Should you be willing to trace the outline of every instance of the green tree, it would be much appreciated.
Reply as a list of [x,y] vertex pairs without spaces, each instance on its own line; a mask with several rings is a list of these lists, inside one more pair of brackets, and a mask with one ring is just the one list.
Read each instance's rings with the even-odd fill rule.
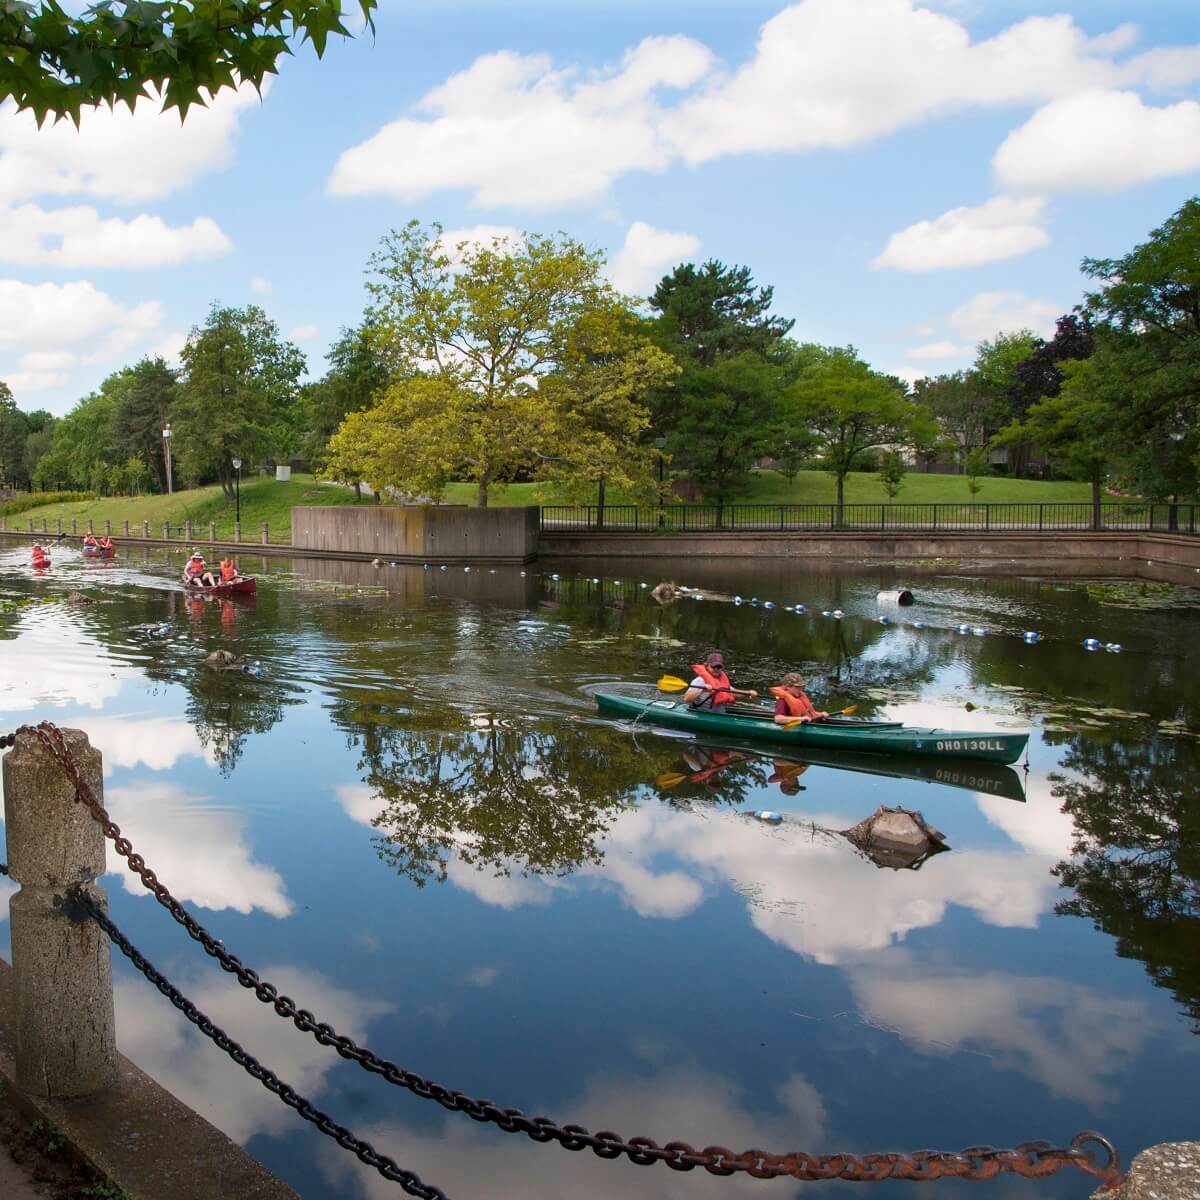
[[955,461],[962,463],[971,451],[985,444],[993,414],[995,394],[976,371],[959,371],[917,381],[914,388],[915,399],[929,409],[954,451]]
[[104,487],[103,468],[97,474],[97,466],[113,460],[112,431],[122,380],[119,371],[103,381],[98,391],[79,401],[72,410],[54,424],[50,448],[37,464],[34,481],[41,487],[65,486],[73,489],[101,491]]
[[773,298],[773,287],[755,288],[751,270],[745,266],[729,266],[712,259],[698,268],[689,263],[681,264],[659,282],[648,303],[659,314],[670,341],[682,349],[685,356],[702,367],[712,367],[718,360],[751,351],[769,358],[794,325],[794,321],[768,314]]
[[[309,41],[320,58],[330,35],[350,36],[343,22],[342,0],[167,0],[161,3],[143,3],[138,0],[109,0],[74,12],[51,0],[32,3],[13,0],[0,6],[0,103],[12,97],[19,109],[31,109],[40,123],[49,115],[72,118],[78,123],[83,106],[124,103],[132,108],[137,98],[161,91],[165,109],[178,108],[182,117],[193,104],[204,104],[218,92],[247,80],[259,90],[266,76],[277,72],[278,60],[296,44]],[[376,0],[357,0],[357,6],[370,27]]]
[[[550,462],[560,473],[586,462],[586,475],[605,454],[613,454],[612,471],[635,444],[611,420],[606,427],[578,419],[590,403],[570,392],[585,381],[579,331],[586,320],[590,338],[616,338],[625,319],[617,297],[601,275],[602,257],[569,238],[526,234],[519,240],[495,239],[487,246],[472,242],[446,247],[438,224],[427,229],[415,221],[388,236],[370,262],[375,277],[367,284],[374,300],[367,316],[393,379],[371,410],[350,414],[330,444],[330,466],[342,476],[366,463],[371,484],[437,495],[451,478],[474,480],[480,507],[487,504],[491,485]],[[653,363],[637,338],[626,338],[623,366],[615,369],[607,352],[603,357],[610,377]],[[567,446],[564,432],[585,438],[585,445]],[[646,379],[647,386],[662,379],[657,371]]]
[[902,487],[906,474],[906,466],[903,456],[899,451],[892,449],[884,452],[880,457],[879,477],[891,501],[895,501]]
[[145,465],[147,482],[152,472],[160,491],[167,491],[162,431],[170,418],[171,410],[179,394],[178,373],[167,366],[161,357],[143,359],[122,373],[122,383],[113,424],[114,451],[127,459],[134,456]]
[[900,380],[873,371],[851,347],[824,349],[789,390],[785,420],[788,425],[809,431],[816,439],[825,469],[834,475],[836,483],[837,521],[841,522],[844,510],[844,484],[846,475],[860,464],[863,454],[870,450],[926,447],[936,440],[937,428],[927,409],[910,398]]
[[1126,466],[1138,489],[1155,500],[1196,493],[1200,456],[1200,198],[1191,198],[1145,242],[1118,259],[1084,259],[1081,270],[1100,286],[1087,296],[1086,309],[1097,325],[1097,344],[1102,344],[1105,368],[1125,397],[1120,414],[1127,447]]
[[991,470],[990,456],[986,447],[981,446],[973,449],[966,457],[964,468],[967,480],[967,486],[972,498],[977,497],[982,487],[982,477],[990,476]]
[[[389,379],[387,364],[369,325],[364,323],[353,329],[344,328],[326,356],[329,368],[324,376],[303,389],[300,405],[305,434],[301,444],[302,452],[315,470],[323,470],[327,463],[329,440],[349,413],[369,408]],[[357,485],[362,475],[344,480]]]
[[136,496],[144,493],[148,489],[151,478],[151,470],[142,459],[132,455],[122,467],[124,485],[128,494]]
[[[1031,330],[1024,329],[1013,333],[1002,334],[978,344],[973,373],[990,397],[986,422],[988,430],[993,431],[1022,418],[1031,399],[1021,385],[1021,367],[1036,351],[1040,341]],[[1028,462],[1029,448],[1027,443],[1015,443],[1008,446],[1009,473],[1015,476],[1023,475]]]
[[183,475],[194,482],[217,478],[227,496],[234,497],[232,457],[254,458],[288,453],[296,438],[295,413],[299,395],[299,379],[305,368],[304,356],[294,345],[280,338],[278,328],[257,305],[235,310],[213,305],[205,325],[193,328],[181,355],[185,377],[173,410],[174,452]]
[[4,381],[0,381],[0,481],[24,486],[28,481],[24,457],[25,445],[29,432],[28,418],[17,406],[10,389]]

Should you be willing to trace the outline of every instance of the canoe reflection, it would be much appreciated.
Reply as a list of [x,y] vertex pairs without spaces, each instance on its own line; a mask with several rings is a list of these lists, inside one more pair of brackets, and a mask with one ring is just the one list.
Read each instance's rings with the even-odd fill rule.
[[743,743],[705,739],[689,741],[681,751],[681,769],[656,776],[655,784],[664,791],[691,784],[721,798],[738,780],[776,784],[784,795],[793,796],[806,789],[801,779],[810,766],[890,778],[920,781],[1023,802],[1026,798],[1022,775],[1006,765],[971,761],[953,762],[914,757],[811,751],[764,755],[761,748]]

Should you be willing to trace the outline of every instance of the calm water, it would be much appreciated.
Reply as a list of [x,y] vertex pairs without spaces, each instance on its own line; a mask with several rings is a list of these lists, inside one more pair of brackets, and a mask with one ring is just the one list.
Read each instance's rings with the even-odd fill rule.
[[[1125,1151],[1200,1133],[1199,741],[1171,730],[1200,727],[1200,607],[1149,608],[1074,582],[929,576],[914,581],[919,603],[880,626],[875,593],[896,577],[878,568],[807,574],[784,563],[626,565],[557,566],[465,572],[243,559],[260,580],[256,603],[185,601],[174,582],[180,562],[149,550],[104,566],[59,549],[51,573],[34,580],[23,549],[0,549],[0,604],[27,596],[47,601],[0,612],[0,730],[44,718],[85,729],[105,754],[107,807],[159,875],[229,947],[321,1017],[409,1068],[498,1103],[626,1134],[783,1151],[948,1148],[1103,1130]],[[115,921],[209,1014],[317,1104],[455,1198],[799,1196],[806,1188],[613,1164],[492,1131],[383,1084],[287,1026],[209,962],[136,882],[115,868],[105,880]],[[726,651],[738,683],[762,686],[798,666],[820,702],[960,728],[1033,727],[1028,771],[949,774],[944,782],[765,757],[597,720],[590,691],[680,673],[714,645]],[[198,1036],[122,959],[115,964],[121,1049],[311,1199],[401,1195],[319,1135]],[[839,834],[883,804],[919,809],[952,847],[911,871],[878,867]],[[660,608],[637,583],[661,578],[775,600],[776,610],[711,601]],[[1043,1183],[937,1184],[938,1195],[1086,1197],[1088,1178],[1065,1172]],[[262,679],[201,668],[204,653],[222,646],[262,661]],[[1122,644],[1120,655],[1084,651],[1084,635]],[[744,814],[767,806],[789,816],[772,828]],[[84,608],[60,602],[74,588],[98,599]],[[984,637],[954,633],[960,621],[986,628]],[[135,629],[168,621],[166,639]],[[896,1183],[871,1196],[911,1194]]]

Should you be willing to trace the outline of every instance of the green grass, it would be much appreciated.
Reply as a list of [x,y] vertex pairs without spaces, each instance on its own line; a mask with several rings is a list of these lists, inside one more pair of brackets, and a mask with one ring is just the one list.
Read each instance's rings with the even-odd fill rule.
[[[980,491],[972,497],[966,477],[908,473],[895,503],[957,503],[974,501],[984,503],[1090,501],[1090,485],[1078,482],[1045,482],[999,477],[982,478]],[[731,503],[833,503],[836,493],[834,478],[824,471],[800,471],[791,484],[777,471],[754,471],[747,491],[737,496]],[[493,487],[488,503],[497,506],[567,503],[560,488],[548,484],[520,483]],[[852,473],[845,479],[845,503],[885,503],[890,500],[876,473]],[[474,504],[476,492],[474,483],[456,483],[447,487],[444,499],[449,503]],[[605,503],[618,504],[627,502],[620,492],[610,489]],[[594,492],[587,502],[595,504]]]
[[[207,538],[209,521],[216,522],[218,537],[232,538],[235,507],[215,485],[166,495],[75,500],[34,508],[8,519],[9,528],[22,529],[31,517],[39,530],[43,516],[52,532],[59,518],[68,532],[73,518],[81,535],[90,519],[98,532],[110,520],[115,536],[121,536],[124,521],[129,520],[132,536],[140,536],[143,521],[149,521],[151,536],[160,536],[164,521],[177,528],[190,518],[198,540]],[[272,542],[290,541],[292,506],[355,504],[354,490],[320,482],[307,475],[296,475],[286,484],[265,476],[243,480],[241,490],[242,540],[256,543],[262,522],[268,522]],[[965,477],[914,474],[907,476],[897,503],[1014,502],[1086,502],[1091,498],[1087,483],[1041,482],[994,477],[985,479],[978,494],[972,498]],[[832,503],[835,495],[833,477],[818,471],[800,471],[792,485],[776,471],[754,472],[749,490],[733,503]],[[563,489],[545,484],[519,483],[494,487],[489,498],[493,506],[564,504]],[[889,499],[876,474],[854,473],[846,481],[846,503],[881,503]],[[455,483],[446,488],[445,503],[474,504],[476,492],[474,483]],[[618,490],[610,490],[606,502],[613,505],[627,502]]]
[[[59,518],[68,532],[74,518],[81,536],[90,518],[96,531],[102,531],[105,519],[111,522],[114,536],[121,536],[124,521],[130,521],[131,536],[140,536],[143,521],[149,521],[151,536],[160,536],[165,521],[177,527],[190,519],[198,538],[207,538],[209,521],[216,522],[218,537],[232,538],[236,506],[216,485],[164,495],[100,498],[53,504],[25,512],[9,520],[9,528],[22,529],[31,517],[39,530],[43,516],[52,532]],[[289,542],[291,535],[291,508],[297,506],[355,504],[353,489],[319,483],[308,475],[294,475],[290,482],[279,482],[269,476],[243,479],[241,487],[241,520],[243,541],[258,541],[261,524],[267,521],[272,542]]]

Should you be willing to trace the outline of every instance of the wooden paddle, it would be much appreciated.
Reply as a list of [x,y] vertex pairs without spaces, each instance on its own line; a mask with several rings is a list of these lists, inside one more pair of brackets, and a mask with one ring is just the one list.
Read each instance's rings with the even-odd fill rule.
[[[676,692],[686,690],[692,686],[681,678],[667,675],[657,681],[658,690],[669,692]],[[729,687],[719,689],[740,695],[756,695],[757,693],[747,690]],[[717,690],[705,687],[704,691],[712,691]]]
[[656,786],[662,789],[668,789],[676,786],[688,778],[688,774],[675,772],[669,772],[658,775],[655,780]]
[[[786,723],[781,727],[785,730],[790,730],[804,724],[815,723],[819,723],[826,718],[818,718],[818,719],[807,721],[799,719]],[[846,716],[851,715],[857,711],[858,705],[853,705],[828,715],[833,716]]]

